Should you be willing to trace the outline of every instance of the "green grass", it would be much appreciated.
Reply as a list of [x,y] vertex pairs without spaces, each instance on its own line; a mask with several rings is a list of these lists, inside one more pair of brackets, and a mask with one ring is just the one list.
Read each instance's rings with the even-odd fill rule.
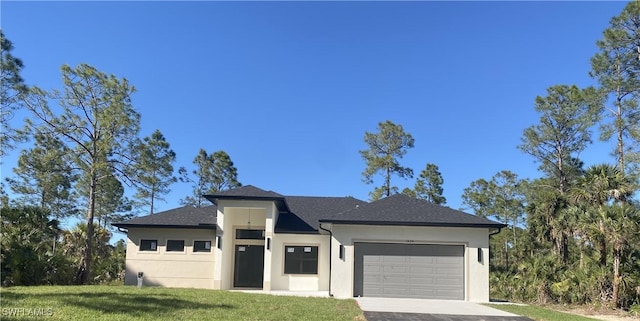
[[132,286],[41,286],[37,287],[10,287],[1,289],[0,316],[1,320],[126,320],[151,320],[155,321],[170,320],[321,320],[365,320],[361,311],[354,300],[342,300],[330,298],[311,298],[254,294],[216,290],[156,288],[150,287],[139,289]]
[[510,304],[486,304],[487,306],[530,318],[537,321],[593,321],[598,319],[591,318],[570,314],[556,311],[551,309],[530,305],[523,306]]

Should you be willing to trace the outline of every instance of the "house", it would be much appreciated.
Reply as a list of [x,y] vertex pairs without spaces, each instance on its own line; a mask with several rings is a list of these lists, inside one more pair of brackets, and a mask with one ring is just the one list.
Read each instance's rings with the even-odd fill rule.
[[398,194],[369,203],[350,197],[323,197],[287,196],[248,185],[239,188],[204,196],[214,204],[203,208],[184,207],[112,224],[128,234],[125,284],[137,284],[137,272],[144,272],[144,284],[172,287],[192,287],[218,289],[260,289],[266,291],[326,291],[337,299],[361,296],[443,299],[489,302],[489,237],[505,225],[425,201]]

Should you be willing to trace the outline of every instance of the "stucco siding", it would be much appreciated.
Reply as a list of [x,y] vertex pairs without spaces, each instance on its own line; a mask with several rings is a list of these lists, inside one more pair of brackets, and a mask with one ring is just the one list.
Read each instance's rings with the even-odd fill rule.
[[[464,275],[465,283],[464,296],[465,300],[476,302],[489,302],[489,265],[488,238],[489,230],[485,228],[424,227],[388,226],[338,225],[333,225],[331,229],[334,237],[332,244],[333,248],[332,265],[331,292],[335,297],[348,298],[353,296],[354,283],[354,242],[398,243],[415,244],[441,244],[464,245]],[[345,257],[340,259],[338,254],[340,245],[344,245]],[[478,247],[483,253],[482,261],[478,262]]]
[[[144,272],[144,285],[150,286],[209,288],[213,288],[215,254],[215,230],[187,229],[161,229],[139,228],[129,228],[128,233],[126,262],[125,285],[136,285],[138,272]],[[167,252],[167,240],[184,240],[184,252]],[[193,241],[211,241],[211,252],[193,252]],[[140,243],[142,239],[151,240],[157,240],[157,251],[140,251]]]

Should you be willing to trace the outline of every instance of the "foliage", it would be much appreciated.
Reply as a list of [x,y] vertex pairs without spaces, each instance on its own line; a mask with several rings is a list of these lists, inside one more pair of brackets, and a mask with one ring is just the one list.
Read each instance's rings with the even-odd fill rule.
[[365,132],[365,136],[364,140],[367,145],[367,149],[359,151],[366,163],[366,170],[362,173],[364,182],[372,185],[374,176],[381,172],[385,182],[380,186],[376,187],[370,194],[371,200],[376,200],[392,194],[398,193],[398,188],[391,185],[391,175],[397,175],[402,178],[413,177],[413,169],[401,166],[399,160],[406,154],[408,149],[413,148],[414,144],[414,140],[410,133],[405,133],[403,127],[388,120],[378,124],[378,133],[373,133]]
[[[31,132],[53,135],[65,143],[71,151],[74,168],[80,172],[87,201],[87,229],[84,256],[79,272],[85,284],[91,279],[92,253],[93,230],[99,186],[102,181],[111,179],[115,176],[122,180],[135,183],[129,175],[133,163],[132,152],[139,128],[140,116],[132,107],[130,96],[135,90],[126,79],[119,79],[113,75],[108,75],[86,64],[82,64],[74,68],[62,65],[63,91],[55,90],[48,92],[37,87],[31,88],[29,95],[25,101],[25,106],[32,116],[26,123]],[[56,113],[49,106],[50,102],[57,103]]]
[[[64,287],[15,287],[3,289],[2,300],[4,310],[29,307],[43,307],[48,314],[46,320],[117,320],[122,321],[147,320],[152,321],[175,320],[255,320],[302,320],[343,321],[365,320],[362,312],[354,300],[340,300],[332,298],[297,297],[246,293],[217,290],[165,288],[148,287],[140,289],[130,286],[66,286]],[[4,316],[2,320],[33,320],[28,316]]]
[[640,52],[640,1],[630,1],[623,10],[621,14],[611,19],[610,27],[603,31],[603,38],[596,42],[600,51],[592,57],[591,62],[592,69],[590,75],[597,79],[601,90],[609,99],[610,105],[603,109],[603,115],[608,121],[601,125],[601,140],[606,141],[615,136],[615,146],[614,151],[619,169],[628,174],[636,171],[635,175],[640,175],[640,142],[640,107],[637,100],[640,96]]
[[444,181],[437,165],[428,163],[425,168],[420,174],[415,184],[414,189],[417,198],[424,199],[435,204],[442,205],[446,204],[446,199],[443,195],[443,189],[442,185]]
[[[132,217],[131,213],[133,202],[125,196],[125,188],[122,182],[117,178],[115,173],[108,173],[109,167],[99,171],[98,175],[100,179],[96,181],[94,188],[94,216],[97,221],[99,226],[107,226],[109,223],[122,221]],[[85,202],[89,200],[91,189],[91,177],[85,173],[80,178],[76,186],[76,190]],[[87,203],[83,204],[88,207]]]
[[509,257],[512,251],[518,251],[518,234],[520,234],[520,228],[524,222],[525,197],[524,192],[527,186],[528,181],[519,179],[517,175],[510,171],[504,170],[494,175],[490,181],[483,179],[479,179],[471,183],[469,187],[465,188],[462,196],[463,204],[469,207],[478,216],[491,218],[508,225],[508,231],[512,236],[503,239],[504,247],[500,244],[494,245],[495,249],[490,250],[504,249],[504,262],[505,266],[509,266]]
[[204,149],[200,149],[193,162],[196,166],[196,170],[191,171],[195,179],[190,177],[186,168],[182,167],[179,169],[180,179],[183,182],[193,183],[193,192],[192,196],[188,196],[181,200],[182,205],[190,205],[196,207],[203,207],[203,195],[240,187],[241,185],[237,178],[237,170],[227,153],[221,150],[209,155]]
[[14,193],[22,196],[21,203],[37,206],[52,213],[58,219],[77,214],[76,205],[74,201],[73,184],[77,179],[68,161],[69,150],[57,137],[38,132],[35,136],[35,144],[33,148],[22,151],[17,166],[13,170],[16,176],[7,180]]
[[1,255],[2,266],[1,281],[3,286],[16,285],[64,284],[65,279],[71,271],[68,267],[68,262],[65,256],[53,251],[52,241],[54,242],[60,232],[57,220],[50,220],[47,212],[39,207],[26,206],[24,207],[4,207],[0,210],[1,222]]
[[170,145],[160,131],[157,128],[150,137],[145,137],[142,144],[136,149],[138,153],[136,157],[137,161],[136,167],[137,179],[139,183],[136,187],[137,191],[135,197],[143,201],[143,204],[149,206],[149,213],[153,214],[155,210],[155,204],[156,200],[164,200],[161,196],[166,195],[170,192],[169,186],[178,180],[173,175],[174,170],[173,165],[176,158],[175,152],[171,150]]
[[3,30],[0,28],[0,47],[1,51],[0,58],[0,84],[1,88],[0,95],[0,125],[0,157],[4,156],[7,151],[14,148],[14,144],[19,138],[17,132],[9,126],[9,121],[13,118],[15,110],[21,107],[21,96],[28,90],[20,74],[23,67],[23,62],[18,58],[12,55],[13,45],[11,41],[5,37]]
[[[125,243],[121,240],[114,246],[109,244],[112,234],[107,228],[95,225],[91,252],[92,256],[102,259],[92,261],[91,269],[94,271],[91,283],[97,283],[110,282],[116,280],[123,280],[123,275],[125,264]],[[60,251],[67,257],[74,259],[71,263],[75,271],[81,271],[85,249],[82,245],[87,233],[86,225],[80,223],[72,229],[63,232]],[[72,282],[78,284],[83,283],[81,272],[77,272]]]
[[557,189],[562,195],[566,190],[570,174],[574,166],[573,156],[584,150],[591,141],[591,134],[590,129],[598,119],[598,113],[601,107],[601,103],[594,88],[589,88],[582,90],[575,86],[559,85],[547,89],[547,97],[538,96],[535,100],[535,110],[541,114],[540,123],[524,130],[522,143],[519,147],[522,151],[532,156],[540,165],[539,169],[550,177],[557,180]]

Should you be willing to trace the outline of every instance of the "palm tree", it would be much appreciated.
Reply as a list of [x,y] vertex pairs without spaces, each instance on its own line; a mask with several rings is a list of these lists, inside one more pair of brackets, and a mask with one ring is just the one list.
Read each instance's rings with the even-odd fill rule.
[[576,187],[571,190],[570,194],[575,206],[582,209],[584,213],[580,219],[579,225],[581,232],[598,245],[598,250],[600,254],[600,266],[606,269],[607,261],[607,253],[608,245],[612,245],[614,253],[613,282],[613,293],[612,298],[613,304],[617,306],[619,285],[619,270],[622,254],[629,237],[635,234],[629,234],[629,231],[636,231],[634,227],[635,223],[631,218],[638,209],[629,203],[635,187],[632,181],[621,171],[615,166],[607,164],[599,164],[588,168]]
[[613,246],[613,283],[612,300],[614,305],[618,308],[618,302],[620,283],[621,278],[620,273],[620,267],[623,254],[631,239],[637,236],[640,231],[638,221],[640,218],[640,208],[628,203],[620,203],[618,204],[612,204],[607,206],[606,211],[605,224],[607,233],[606,240]]

